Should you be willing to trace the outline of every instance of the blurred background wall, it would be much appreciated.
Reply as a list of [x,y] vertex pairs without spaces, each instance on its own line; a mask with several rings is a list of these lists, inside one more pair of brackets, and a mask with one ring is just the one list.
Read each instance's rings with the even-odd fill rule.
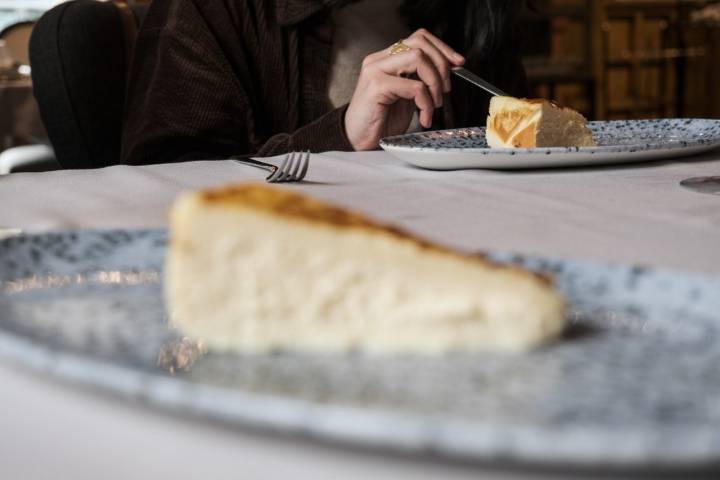
[[535,0],[536,9],[524,12],[522,20],[523,54],[534,96],[555,98],[559,103],[579,109],[590,118],[601,119],[668,117],[720,117],[720,1],[696,0]]

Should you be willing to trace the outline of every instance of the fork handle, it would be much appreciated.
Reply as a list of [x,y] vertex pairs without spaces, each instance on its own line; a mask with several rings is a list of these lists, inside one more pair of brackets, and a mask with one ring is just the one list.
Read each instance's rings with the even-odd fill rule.
[[257,167],[270,172],[274,172],[277,168],[276,166],[268,163],[263,162],[249,158],[240,158],[234,157],[230,159],[237,163],[244,164]]

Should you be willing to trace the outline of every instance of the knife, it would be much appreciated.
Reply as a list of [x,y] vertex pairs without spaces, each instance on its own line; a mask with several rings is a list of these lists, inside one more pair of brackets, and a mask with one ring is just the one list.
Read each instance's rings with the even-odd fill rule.
[[489,83],[473,73],[466,69],[462,67],[454,67],[451,71],[456,75],[473,84],[483,89],[491,94],[495,96],[509,96],[509,95],[493,85]]

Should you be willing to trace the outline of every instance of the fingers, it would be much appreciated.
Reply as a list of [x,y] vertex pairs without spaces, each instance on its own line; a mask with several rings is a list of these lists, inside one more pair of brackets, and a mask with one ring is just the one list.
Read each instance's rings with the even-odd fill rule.
[[[442,92],[449,92],[451,88],[450,73],[452,67],[464,64],[465,60],[463,56],[458,53],[444,42],[425,29],[419,29],[402,42],[409,46],[414,50],[395,55],[392,57],[403,57],[407,58],[407,55],[417,55],[416,50],[420,50],[434,65],[436,70],[442,81]],[[366,57],[362,66],[366,66],[383,61],[388,58],[392,47],[386,49],[372,54]],[[395,74],[408,73],[419,73],[416,69],[411,71],[404,71]],[[433,97],[437,99],[437,95],[433,91]]]
[[424,36],[410,37],[404,42],[410,47],[421,50],[433,63],[442,80],[443,86],[443,91],[447,93],[451,90],[450,70],[452,65],[444,53]]
[[425,29],[420,29],[412,34],[410,38],[415,37],[421,37],[425,39],[435,46],[453,65],[458,66],[462,65],[465,61],[464,57],[457,52],[451,47],[434,35]]
[[[401,99],[412,100],[420,111],[420,124],[426,128],[431,128],[434,109],[442,106],[444,92],[450,92],[450,74],[452,67],[464,64],[465,59],[448,45],[425,29],[419,29],[404,41],[411,49],[405,52],[391,55],[392,47],[369,55],[364,60],[357,87],[346,116],[346,127],[349,136],[360,138],[352,146],[376,145],[379,131],[372,130],[369,135],[366,131],[368,125],[384,125],[390,112],[388,108]],[[417,75],[414,79],[402,78],[405,74]]]
[[427,87],[422,81],[403,78],[392,75],[384,75],[377,83],[382,86],[380,94],[385,105],[391,105],[400,99],[413,100],[420,111],[420,123],[425,128],[431,128],[435,103]]
[[374,63],[370,68],[380,69],[383,73],[397,76],[407,74],[417,74],[420,80],[426,85],[432,96],[435,108],[441,107],[443,103],[443,94],[445,83],[443,78],[436,66],[425,54],[421,49],[415,49],[405,53],[392,56],[388,56]]

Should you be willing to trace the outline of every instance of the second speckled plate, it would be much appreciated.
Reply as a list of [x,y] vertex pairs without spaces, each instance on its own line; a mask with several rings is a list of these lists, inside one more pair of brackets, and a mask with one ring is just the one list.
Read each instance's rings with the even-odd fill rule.
[[484,127],[425,132],[389,137],[382,140],[380,146],[391,154],[413,165],[423,168],[439,170],[468,169],[517,169],[582,166],[650,161],[698,154],[720,146],[720,120],[702,119],[663,119],[657,120],[596,121],[588,123],[598,147],[586,147],[517,149],[491,149],[486,143]]
[[[19,237],[0,241],[0,355],[67,380],[104,389],[185,415],[209,417],[228,423],[425,456],[429,453],[474,460],[598,467],[620,466],[639,468],[703,468],[720,465],[720,277],[616,265],[502,255],[494,258],[552,274],[571,304],[566,337],[534,352],[511,354],[485,352],[440,356],[301,355],[297,354],[247,355],[210,353],[189,364],[200,353],[167,325],[162,293],[163,266],[167,239],[165,231],[115,231],[107,232],[73,232]],[[171,376],[168,366],[181,370]]]

